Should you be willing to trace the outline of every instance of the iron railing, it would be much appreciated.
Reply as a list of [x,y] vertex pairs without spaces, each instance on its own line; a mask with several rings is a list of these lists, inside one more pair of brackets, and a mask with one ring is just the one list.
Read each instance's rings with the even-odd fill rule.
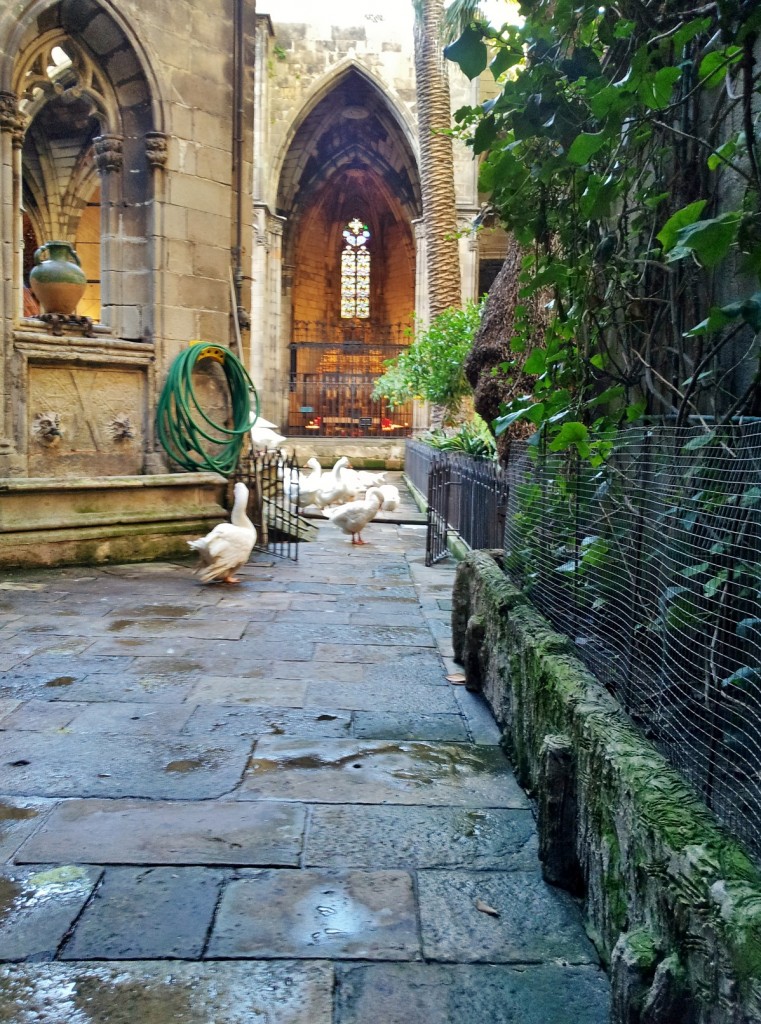
[[240,460],[235,474],[230,481],[231,488],[236,480],[242,480],[249,488],[248,514],[257,530],[256,549],[293,560],[298,561],[298,544],[308,529],[291,498],[292,490],[289,483],[298,475],[299,467],[294,458],[279,451],[254,452],[250,450]]
[[507,477],[501,466],[495,461],[437,449],[420,441],[408,441],[405,450],[405,473],[417,489],[428,496],[428,528],[426,564],[430,565],[447,555],[449,533],[455,533],[471,548],[496,548],[502,545],[504,517],[507,499]]
[[313,381],[297,380],[291,382],[289,397],[289,411],[286,432],[289,436],[373,437],[407,437],[412,429],[412,403],[390,408],[386,402],[372,397],[374,382],[367,378],[337,377]]
[[642,428],[622,432],[607,463],[595,469],[577,459],[513,441],[507,472],[509,492],[504,545],[504,569],[556,627],[572,638],[582,659],[728,827],[761,857],[761,423],[707,433],[704,429]]

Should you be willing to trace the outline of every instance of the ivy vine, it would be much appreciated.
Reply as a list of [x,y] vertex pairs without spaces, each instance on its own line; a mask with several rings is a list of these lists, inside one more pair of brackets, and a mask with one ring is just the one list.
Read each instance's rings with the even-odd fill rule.
[[[522,296],[542,295],[552,318],[542,337],[519,307],[512,345],[516,363],[535,381],[531,391],[506,404],[494,428],[500,433],[519,417],[533,422],[552,450],[573,450],[596,465],[604,461],[616,428],[647,415],[677,423],[702,422],[708,431],[739,416],[761,413],[758,333],[761,328],[761,177],[757,127],[759,108],[758,44],[761,10],[752,0],[695,5],[628,0],[615,5],[564,0],[525,0],[520,7],[523,25],[494,28],[476,15],[444,53],[472,79],[489,69],[501,89],[493,99],[455,113],[456,131],[481,159],[480,188],[504,225],[523,246]],[[509,375],[515,367],[506,363],[498,371]]]

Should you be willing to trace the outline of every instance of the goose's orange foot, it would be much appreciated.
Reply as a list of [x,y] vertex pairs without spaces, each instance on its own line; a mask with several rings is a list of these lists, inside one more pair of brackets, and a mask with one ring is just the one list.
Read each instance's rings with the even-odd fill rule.
[[237,584],[241,582],[241,579],[238,577],[232,576],[228,576],[223,578],[222,582],[229,584]]

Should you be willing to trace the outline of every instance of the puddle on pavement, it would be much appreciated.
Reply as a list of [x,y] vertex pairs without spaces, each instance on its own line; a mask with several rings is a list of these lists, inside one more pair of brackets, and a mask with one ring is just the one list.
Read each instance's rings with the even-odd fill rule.
[[87,897],[93,886],[93,879],[86,869],[73,865],[67,865],[14,878],[0,875],[0,920],[6,922],[19,912],[42,906],[47,903],[63,897],[67,899],[73,896]]
[[204,767],[204,763],[201,759],[191,758],[186,759],[178,759],[167,764],[164,769],[166,772],[187,773]]
[[[490,758],[466,748],[453,746],[398,743],[378,747],[356,748],[344,754],[335,754],[314,752],[301,754],[284,752],[281,756],[253,757],[250,763],[251,768],[258,773],[268,773],[278,770],[301,769],[307,770],[357,768],[368,767],[383,768],[385,759],[391,760],[387,770],[392,777],[424,785],[429,785],[441,780],[442,776],[455,776],[463,774],[499,774],[505,770],[505,765],[497,758]],[[409,762],[402,766],[396,765],[393,759],[400,756],[409,756]]]
[[219,762],[217,755],[220,751],[209,751],[201,756],[175,759],[164,766],[164,772],[187,773],[201,769],[213,769],[217,767]]
[[155,605],[148,605],[135,608],[130,607],[129,612],[137,618],[146,616],[165,617],[180,617],[194,615],[195,609],[190,607],[177,605],[165,604],[157,604]]
[[60,676],[46,682],[44,685],[51,688],[68,686],[72,684],[76,681],[76,677],[70,676]]
[[207,1017],[197,1015],[193,1005],[195,1001],[191,986],[183,985],[177,986],[171,977],[164,983],[151,984],[141,980],[127,981],[120,979],[106,981],[92,976],[77,980],[75,993],[73,1001],[78,1011],[87,1014],[86,1020],[107,1021],[111,1024],[167,1024],[180,1020],[185,1024],[206,1024]]
[[[377,922],[373,913],[363,904],[346,893],[331,889],[315,890],[299,902],[296,915],[298,923],[297,930],[303,928],[308,936],[307,945],[317,945],[344,936],[358,935],[372,927]],[[306,936],[301,934],[296,937],[303,942]]]
[[18,807],[2,804],[0,804],[0,821],[26,820],[37,816],[39,812],[33,808],[26,808]]

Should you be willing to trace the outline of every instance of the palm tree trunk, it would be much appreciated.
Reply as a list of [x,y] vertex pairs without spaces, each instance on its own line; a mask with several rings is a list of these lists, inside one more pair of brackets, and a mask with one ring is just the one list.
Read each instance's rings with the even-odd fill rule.
[[[461,305],[461,293],[452,138],[443,133],[451,127],[451,111],[448,74],[443,54],[442,34],[444,13],[443,0],[412,0],[415,11],[414,49],[416,79],[421,185],[426,246],[426,264],[428,284],[427,321],[446,309]],[[431,411],[431,426],[440,426],[443,421],[444,411],[434,406]]]
[[428,314],[430,318],[448,308],[461,305],[461,294],[452,139],[444,133],[452,125],[448,73],[442,51],[443,0],[413,0],[415,11],[415,65],[417,89],[421,184],[426,242],[428,281]]

